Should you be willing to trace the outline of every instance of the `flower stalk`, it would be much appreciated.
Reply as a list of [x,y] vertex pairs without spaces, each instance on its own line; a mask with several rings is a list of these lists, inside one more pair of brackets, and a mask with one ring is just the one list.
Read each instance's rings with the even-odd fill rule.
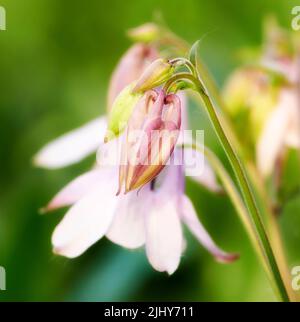
[[200,95],[204,103],[211,122],[229,160],[235,175],[238,181],[245,203],[247,207],[257,234],[260,244],[264,251],[264,255],[271,270],[273,279],[275,283],[278,295],[282,301],[288,302],[289,298],[284,284],[267,234],[258,208],[245,171],[241,163],[237,154],[228,139],[222,126],[213,103],[208,94],[203,90],[204,86],[199,78],[195,78],[191,75],[190,79],[193,79],[197,91]]

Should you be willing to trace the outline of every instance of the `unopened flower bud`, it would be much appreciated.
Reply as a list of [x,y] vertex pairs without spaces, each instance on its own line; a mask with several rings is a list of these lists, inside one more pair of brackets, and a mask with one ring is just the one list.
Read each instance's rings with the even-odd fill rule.
[[144,92],[151,89],[156,87],[162,84],[171,77],[174,72],[175,67],[167,60],[165,59],[157,59],[149,65],[138,80],[135,87],[134,86],[133,92],[137,93],[138,92]]
[[124,88],[114,101],[109,117],[108,122],[108,126],[104,141],[107,142],[112,139],[118,136],[123,131],[126,126],[128,121],[135,106],[139,100],[143,95],[139,93],[133,93],[132,90],[134,86],[134,83]]
[[156,40],[159,39],[160,35],[160,29],[156,24],[152,23],[147,23],[135,28],[129,29],[128,31],[128,35],[133,41],[138,42],[148,43]]

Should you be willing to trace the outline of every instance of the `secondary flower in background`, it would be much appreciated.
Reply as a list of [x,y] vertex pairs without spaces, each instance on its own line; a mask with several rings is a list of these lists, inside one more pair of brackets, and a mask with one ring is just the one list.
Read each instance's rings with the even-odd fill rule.
[[[272,174],[277,160],[283,155],[288,148],[300,149],[300,101],[298,91],[300,76],[299,67],[296,58],[288,55],[288,51],[284,51],[282,47],[282,41],[279,42],[278,38],[273,33],[262,55],[259,66],[241,68],[233,73],[226,85],[223,93],[228,112],[229,112],[238,130],[248,144],[255,150],[257,166],[262,175],[266,177]],[[245,122],[248,127],[248,131],[244,132]]]

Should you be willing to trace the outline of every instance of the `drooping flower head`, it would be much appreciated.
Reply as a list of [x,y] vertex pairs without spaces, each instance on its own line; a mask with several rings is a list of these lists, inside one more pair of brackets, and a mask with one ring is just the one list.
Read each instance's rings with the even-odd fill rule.
[[[186,225],[207,250],[220,262],[230,262],[236,259],[238,255],[226,253],[217,247],[202,225],[189,198],[184,193],[184,173],[188,173],[183,165],[168,164],[169,160],[182,152],[182,146],[176,147],[182,126],[186,124],[184,115],[186,101],[183,94],[175,94],[177,86],[163,89],[160,87],[174,74],[174,65],[166,59],[157,59],[149,65],[156,55],[156,51],[148,44],[136,44],[126,53],[117,67],[112,78],[108,98],[108,117],[100,120],[52,143],[42,153],[44,164],[49,166],[49,154],[52,158],[51,163],[61,166],[75,162],[100,145],[99,153],[117,142],[122,142],[122,151],[116,155],[116,163],[107,167],[99,162],[95,168],[74,180],[57,194],[44,210],[51,210],[64,206],[72,206],[53,233],[52,242],[55,253],[72,258],[80,255],[104,235],[113,242],[127,248],[133,249],[144,245],[150,263],[157,271],[165,271],[171,274],[177,269],[185,244],[182,228],[182,224]],[[219,191],[220,187],[213,170],[206,161],[203,171],[194,179],[213,191]],[[143,42],[147,33],[148,41],[152,41],[156,31],[150,25],[137,32]],[[63,163],[60,158],[66,149],[72,151],[78,148],[83,152],[72,153]],[[125,190],[125,194],[116,195],[119,177],[119,192]],[[96,132],[95,128],[100,125],[102,129]],[[107,124],[106,133],[103,124]],[[92,141],[89,136],[95,137]]]

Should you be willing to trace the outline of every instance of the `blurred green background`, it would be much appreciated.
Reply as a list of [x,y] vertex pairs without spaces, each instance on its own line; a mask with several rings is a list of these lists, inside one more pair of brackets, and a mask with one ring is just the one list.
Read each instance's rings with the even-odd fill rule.
[[[235,55],[237,50],[244,46],[256,46],[260,44],[262,21],[265,14],[274,13],[282,25],[289,28],[292,17],[289,11],[298,1],[253,0],[245,1],[187,0],[183,1],[113,0],[106,1],[92,0],[87,1],[33,0],[2,0],[0,4],[7,9],[7,31],[0,33],[0,153],[1,157],[0,214],[0,266],[5,266],[7,273],[7,291],[0,291],[0,300],[36,301],[77,300],[87,301],[120,300],[253,301],[274,300],[273,293],[231,204],[225,196],[215,196],[192,182],[188,182],[188,193],[192,198],[202,220],[217,242],[226,250],[241,253],[241,259],[232,265],[217,264],[187,231],[188,247],[175,274],[170,277],[165,274],[155,272],[147,262],[143,249],[136,251],[127,251],[103,239],[78,259],[70,260],[52,255],[50,239],[52,231],[64,213],[66,209],[44,216],[39,215],[38,210],[65,184],[91,166],[94,155],[77,165],[55,171],[50,171],[34,168],[31,163],[32,157],[44,144],[61,134],[78,126],[104,112],[108,79],[118,59],[130,44],[125,35],[126,29],[150,21],[155,13],[160,13],[172,30],[191,42],[208,33],[202,44],[202,55],[220,85],[238,63]],[[295,197],[288,202],[280,219],[290,267],[300,264],[300,199]],[[193,118],[206,130],[206,140],[216,148],[217,144],[205,117],[196,109],[192,109]]]

